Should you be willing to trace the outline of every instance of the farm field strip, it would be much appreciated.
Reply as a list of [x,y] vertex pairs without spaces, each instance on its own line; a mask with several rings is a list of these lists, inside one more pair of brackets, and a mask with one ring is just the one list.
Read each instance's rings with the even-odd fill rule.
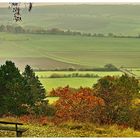
[[60,87],[64,87],[68,85],[71,87],[75,88],[84,87],[92,87],[94,83],[96,83],[98,79],[99,78],[47,78],[45,79],[40,79],[41,83],[43,84],[45,88],[48,92],[49,94],[49,90],[50,91],[54,88]]
[[124,68],[125,69],[129,71],[129,72],[133,74],[137,77],[140,78],[140,67],[134,67],[136,68],[131,67],[133,68],[126,68],[128,67]]
[[[108,76],[106,75],[118,76],[123,74],[124,73],[117,71],[119,72],[97,72],[93,71],[95,72],[85,71],[75,71],[71,72],[67,71],[45,71],[43,72],[36,72],[36,74],[39,78],[41,82],[44,86],[45,88],[48,92],[52,90],[52,88],[56,88],[61,86],[62,87],[69,85],[71,87],[78,88],[82,86],[83,87],[91,87],[96,83],[99,78],[93,78],[81,77],[83,78],[79,77],[65,78],[47,78],[50,76],[55,73],[60,74],[70,74],[74,73],[85,74],[92,74],[96,75],[96,73],[99,77]],[[46,78],[41,78],[41,77],[45,77]]]

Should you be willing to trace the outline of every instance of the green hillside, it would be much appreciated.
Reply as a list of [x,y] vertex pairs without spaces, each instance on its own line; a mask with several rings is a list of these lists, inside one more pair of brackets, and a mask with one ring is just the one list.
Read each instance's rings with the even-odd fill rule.
[[[140,42],[140,38],[122,38],[100,37],[73,36],[67,35],[56,35],[22,34],[2,33],[1,31],[0,36],[0,63],[2,63],[8,59],[13,60],[22,69],[26,64],[30,64],[34,69],[46,69],[63,68],[74,67],[78,68],[85,67],[102,67],[106,64],[111,63],[119,67],[121,66],[130,67],[140,67],[139,59],[140,53],[140,48],[139,46]],[[140,32],[140,5],[50,5],[46,6],[34,7],[30,14],[24,9],[22,12],[22,22],[16,23],[12,20],[12,15],[11,11],[7,8],[0,8],[0,24],[9,25],[14,25],[19,24],[25,28],[42,28],[46,29],[57,28],[65,30],[69,29],[75,31],[95,33],[101,33],[106,34],[111,33],[121,35],[138,35]]]
[[[27,13],[27,11],[23,10],[22,13],[23,17],[22,15],[23,20],[20,24],[25,27],[42,27],[46,29],[55,27],[63,29],[68,29],[76,31],[86,32],[97,33],[102,33],[107,34],[111,32],[112,33],[116,34],[133,35],[138,35],[140,32],[140,5],[47,5],[49,6],[34,7],[31,13]],[[0,8],[0,18],[1,24],[15,24],[13,20],[12,19],[12,14],[8,8]]]
[[72,66],[77,67],[102,67],[106,64],[111,63],[119,67],[121,66],[130,67],[140,67],[140,48],[139,46],[140,42],[140,38],[123,38],[95,37],[73,36],[67,35],[69,36],[63,35],[49,35],[17,34],[4,33],[0,33],[0,57],[1,63],[8,59],[13,60],[20,68],[26,65],[26,64],[30,64],[33,68],[47,69],[62,68],[67,68]]

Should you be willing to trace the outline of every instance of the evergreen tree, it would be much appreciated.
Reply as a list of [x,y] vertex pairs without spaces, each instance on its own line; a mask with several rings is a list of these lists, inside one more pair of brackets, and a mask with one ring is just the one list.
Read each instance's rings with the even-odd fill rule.
[[24,107],[26,106],[30,107],[34,107],[35,103],[38,102],[42,101],[45,97],[45,90],[40,82],[38,78],[33,71],[30,66],[27,65],[23,74],[24,75],[20,74],[20,73],[19,69],[16,67],[14,63],[10,61],[6,61],[6,63],[0,67],[0,115],[8,113],[18,115],[28,113],[28,108]]
[[18,101],[17,103],[18,100],[18,97],[21,91],[20,81],[22,81],[22,77],[19,70],[17,69],[19,68],[16,68],[14,63],[10,61],[6,61],[6,63],[0,67],[0,99],[1,97],[0,101],[1,107],[0,105],[1,110],[0,108],[0,113],[4,113],[6,112],[13,113],[17,112],[18,108],[18,103],[17,105]]
[[43,86],[40,82],[38,77],[36,76],[35,75],[35,74],[32,69],[28,64],[25,68],[25,71],[23,72],[25,87],[26,92],[27,90],[26,94],[27,92],[26,97],[27,104],[28,104],[32,106],[34,106],[35,102],[37,102],[43,100],[45,97],[45,90]]

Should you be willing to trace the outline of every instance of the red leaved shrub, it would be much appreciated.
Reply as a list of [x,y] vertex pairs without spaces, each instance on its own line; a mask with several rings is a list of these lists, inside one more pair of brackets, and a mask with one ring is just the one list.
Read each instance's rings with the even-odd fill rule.
[[20,121],[26,124],[30,124],[29,123],[31,124],[35,124],[46,125],[49,121],[48,117],[44,116],[40,116],[28,115],[22,115],[24,116],[20,116],[19,119]]
[[[68,93],[70,94],[65,95],[65,99],[64,96],[61,96],[59,100],[56,102],[55,106],[57,111],[56,112],[54,122],[57,123],[58,123],[70,120],[83,122],[88,121],[92,121],[95,116],[96,119],[97,115],[96,117],[97,108],[104,106],[104,100],[100,98],[93,95],[93,90],[89,88],[81,88],[77,90],[72,90],[73,92]],[[61,91],[65,91],[66,89],[64,88],[65,89],[61,89]],[[71,89],[67,88],[67,91],[71,91],[69,90]],[[62,92],[61,93],[64,95]]]
[[71,88],[68,86],[64,87],[59,87],[55,89],[52,89],[51,93],[50,91],[50,96],[64,97],[74,93],[75,89]]
[[49,120],[48,121],[48,117],[44,116],[40,117],[37,119],[39,124],[43,125],[47,125]]
[[35,119],[36,118],[32,115],[22,115],[24,116],[20,116],[19,119],[22,123],[33,123]]

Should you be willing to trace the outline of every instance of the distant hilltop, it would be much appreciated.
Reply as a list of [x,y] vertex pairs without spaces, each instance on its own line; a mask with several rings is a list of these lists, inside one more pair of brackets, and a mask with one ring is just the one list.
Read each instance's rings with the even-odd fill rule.
[[[86,2],[82,3],[78,2],[64,2],[66,3],[62,2],[54,2],[52,3],[48,2],[44,2],[40,3],[42,2],[36,3],[38,2],[32,4],[35,6],[39,6],[54,5],[78,5],[82,4],[97,5],[118,5],[125,4],[136,5],[140,5],[140,1],[139,3],[131,2],[132,3],[128,2],[122,2],[124,3],[120,2],[122,3],[118,2],[101,2],[103,3],[99,2],[93,2],[95,3]],[[4,8],[9,6],[9,3],[1,3],[0,1],[0,8]]]

